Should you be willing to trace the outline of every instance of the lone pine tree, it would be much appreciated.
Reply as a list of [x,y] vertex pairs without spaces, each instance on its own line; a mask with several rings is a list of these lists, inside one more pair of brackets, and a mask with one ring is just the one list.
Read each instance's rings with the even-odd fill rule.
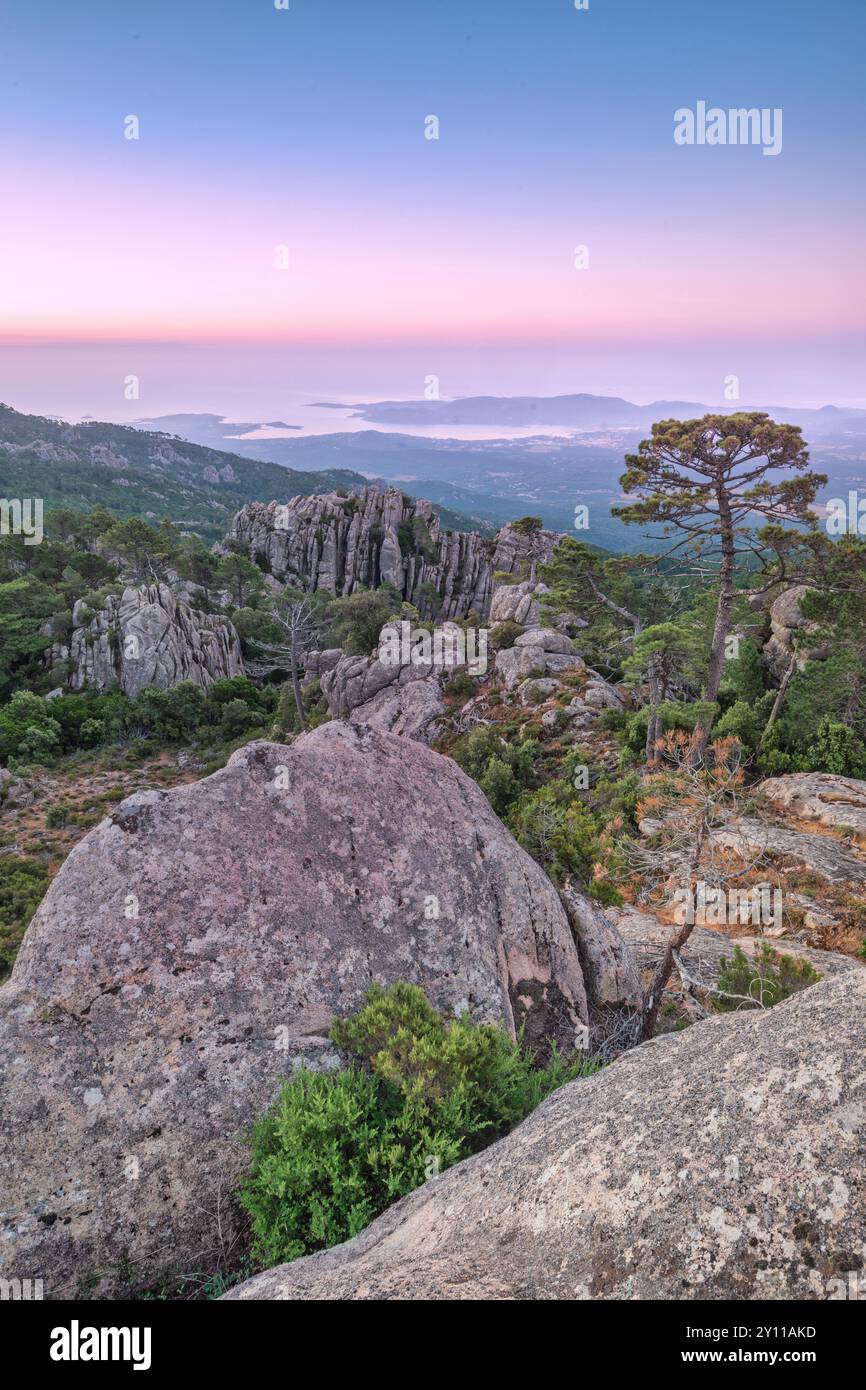
[[[709,703],[716,702],[722,678],[735,590],[736,566],[738,554],[762,554],[756,527],[760,518],[766,523],[786,521],[812,522],[810,506],[825,477],[807,470],[808,454],[799,427],[773,422],[766,413],[746,412],[729,415],[711,414],[691,421],[666,420],[653,424],[651,438],[641,442],[637,453],[626,456],[627,468],[619,481],[631,500],[611,510],[627,524],[662,524],[664,534],[676,537],[666,553],[686,560],[694,572],[718,582],[718,598],[703,698]],[[710,714],[698,742],[698,752],[706,745],[712,721]],[[799,476],[775,476],[782,472]]]

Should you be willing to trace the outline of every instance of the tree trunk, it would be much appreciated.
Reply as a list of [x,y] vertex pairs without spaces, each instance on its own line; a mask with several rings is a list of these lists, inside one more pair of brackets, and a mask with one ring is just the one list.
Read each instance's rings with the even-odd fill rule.
[[693,922],[683,924],[676,936],[669,941],[663,957],[656,969],[644,996],[643,1019],[641,1041],[648,1041],[654,1036],[664,989],[673,970],[675,953],[679,952],[692,933],[694,926]]
[[301,691],[299,677],[298,661],[295,635],[292,633],[290,653],[291,677],[296,707],[301,730],[306,729],[306,722]]
[[796,669],[796,657],[792,656],[790,663],[783,676],[766,725],[760,740],[761,745],[764,744],[780,713],[788,687]]
[[[730,629],[734,592],[735,554],[735,541],[732,515],[728,498],[721,488],[717,493],[719,506],[721,549],[722,555],[719,578],[720,589],[713,633],[704,699],[709,702],[716,702],[721,683],[725,660],[725,646]],[[714,716],[708,715],[706,723],[699,724],[695,730],[695,759],[699,760],[709,740]]]
[[656,746],[661,736],[661,718],[659,710],[662,696],[661,685],[655,655],[650,656],[647,673],[650,692],[650,701],[645,753],[646,763],[652,768],[657,766],[659,761],[659,753]]
[[722,561],[720,571],[720,591],[712,641],[705,697],[709,701],[715,701],[718,695],[725,663],[725,646],[730,627],[734,590],[735,550],[731,513],[726,499],[720,498]]
[[[641,1042],[650,1040],[654,1035],[664,990],[674,967],[674,955],[679,952],[694,930],[695,921],[682,923],[676,935],[669,941],[664,954],[652,977],[643,997]],[[697,829],[695,844],[690,857],[687,885],[691,893],[700,864],[706,837],[706,825],[702,819]]]

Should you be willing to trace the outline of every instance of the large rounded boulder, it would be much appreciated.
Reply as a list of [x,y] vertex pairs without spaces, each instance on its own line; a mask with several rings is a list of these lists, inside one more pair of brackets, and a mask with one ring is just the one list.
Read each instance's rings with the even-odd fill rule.
[[175,1274],[211,1269],[235,1247],[231,1194],[246,1158],[241,1134],[297,1066],[334,1067],[341,1061],[326,1036],[332,1018],[358,1009],[371,982],[411,981],[421,986],[439,1009],[524,1030],[530,1042],[554,1041],[568,1051],[583,1035],[587,1006],[579,958],[564,910],[550,881],[505,830],[476,786],[452,761],[409,739],[332,722],[285,746],[254,742],[234,755],[225,769],[192,786],[133,794],[72,850],[31,924],[11,979],[0,993],[0,1269],[5,1277],[42,1277],[47,1297],[115,1293]]

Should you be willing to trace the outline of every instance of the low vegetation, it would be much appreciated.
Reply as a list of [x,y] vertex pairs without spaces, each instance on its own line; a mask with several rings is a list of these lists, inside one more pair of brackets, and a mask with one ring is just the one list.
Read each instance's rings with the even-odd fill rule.
[[25,931],[48,886],[49,875],[47,867],[38,859],[0,855],[0,981],[11,968]]
[[256,1125],[251,1138],[252,1162],[240,1199],[252,1219],[255,1258],[268,1267],[349,1239],[400,1196],[508,1132],[558,1086],[596,1069],[589,1060],[553,1057],[543,1066],[496,1026],[475,1024],[467,1018],[444,1019],[416,986],[400,983],[387,988],[373,986],[362,1011],[332,1024],[330,1038],[348,1056],[349,1066],[337,1072],[302,1071],[285,1085],[276,1104]]
[[735,946],[731,958],[722,958],[716,991],[713,996],[713,1006],[717,1012],[730,1012],[748,1009],[771,1007],[819,980],[821,976],[807,960],[780,953],[772,948],[768,942],[762,942],[754,959],[748,958],[740,946]]

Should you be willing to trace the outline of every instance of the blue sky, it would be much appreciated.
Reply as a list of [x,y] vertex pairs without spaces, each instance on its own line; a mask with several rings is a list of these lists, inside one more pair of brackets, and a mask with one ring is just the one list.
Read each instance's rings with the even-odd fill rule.
[[[0,334],[54,342],[114,339],[426,344],[564,345],[580,353],[658,343],[685,364],[697,340],[707,352],[714,341],[789,355],[802,398],[811,375],[823,374],[818,397],[861,351],[864,311],[862,286],[865,5],[854,0],[594,1],[581,13],[569,1],[290,0],[289,11],[276,11],[270,0],[164,0],[131,6],[100,0],[7,0],[0,10],[0,123],[7,189],[16,191],[0,231]],[[783,108],[784,152],[773,160],[754,148],[679,148],[672,140],[673,112],[700,99],[716,105]],[[276,288],[267,256],[282,241],[293,249],[293,276]],[[575,279],[570,251],[578,241],[591,247],[591,275]],[[122,120],[131,111],[141,118],[141,139],[123,140]],[[424,142],[421,125],[429,112],[441,120],[439,141]]]

